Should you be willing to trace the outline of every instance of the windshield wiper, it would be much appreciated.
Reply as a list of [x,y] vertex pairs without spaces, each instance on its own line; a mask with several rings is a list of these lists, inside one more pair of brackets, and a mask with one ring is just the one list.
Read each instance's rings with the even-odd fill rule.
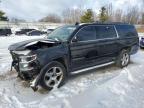
[[46,39],[54,41],[58,42],[62,42],[62,40],[61,39],[56,37],[57,38],[48,38]]
[[59,38],[54,38],[55,41],[61,41],[59,42],[63,41]]

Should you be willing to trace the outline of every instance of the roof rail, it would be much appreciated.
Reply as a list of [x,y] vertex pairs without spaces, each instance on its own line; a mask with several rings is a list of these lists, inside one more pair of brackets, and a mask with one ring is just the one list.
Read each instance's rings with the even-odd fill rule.
[[98,24],[127,24],[129,23],[121,22],[105,22],[97,21],[93,23]]

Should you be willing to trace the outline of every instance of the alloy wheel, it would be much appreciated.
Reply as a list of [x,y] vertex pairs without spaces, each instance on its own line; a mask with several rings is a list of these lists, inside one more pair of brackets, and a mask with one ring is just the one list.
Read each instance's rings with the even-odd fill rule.
[[63,75],[62,69],[59,67],[51,67],[45,74],[44,78],[45,84],[49,87],[57,87],[60,83],[62,81]]
[[128,53],[124,53],[121,60],[122,66],[126,66],[128,64],[129,60],[129,54]]

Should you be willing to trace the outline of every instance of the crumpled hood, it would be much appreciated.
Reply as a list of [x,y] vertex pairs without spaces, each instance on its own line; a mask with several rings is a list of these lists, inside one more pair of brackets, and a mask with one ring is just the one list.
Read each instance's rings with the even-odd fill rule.
[[25,50],[27,46],[34,44],[38,42],[42,42],[51,43],[55,43],[55,41],[53,41],[42,38],[43,39],[34,39],[20,42],[13,44],[9,46],[8,50],[13,51],[20,51]]

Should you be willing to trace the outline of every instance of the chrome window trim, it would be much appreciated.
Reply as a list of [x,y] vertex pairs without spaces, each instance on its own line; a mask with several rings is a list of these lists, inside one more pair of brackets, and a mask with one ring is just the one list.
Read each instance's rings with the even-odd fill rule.
[[114,24],[115,33],[116,31],[117,38],[119,38],[119,35],[117,30]]
[[89,25],[85,26],[78,30],[76,34],[75,34],[71,40],[71,44],[76,42],[72,42],[72,41],[76,36],[79,32],[81,30],[85,27],[92,26],[113,26],[116,34],[116,37],[110,38],[106,38],[93,40],[83,41],[77,41],[80,42],[90,42],[104,40],[117,39],[119,38],[119,37],[116,27],[114,26],[116,25]]

